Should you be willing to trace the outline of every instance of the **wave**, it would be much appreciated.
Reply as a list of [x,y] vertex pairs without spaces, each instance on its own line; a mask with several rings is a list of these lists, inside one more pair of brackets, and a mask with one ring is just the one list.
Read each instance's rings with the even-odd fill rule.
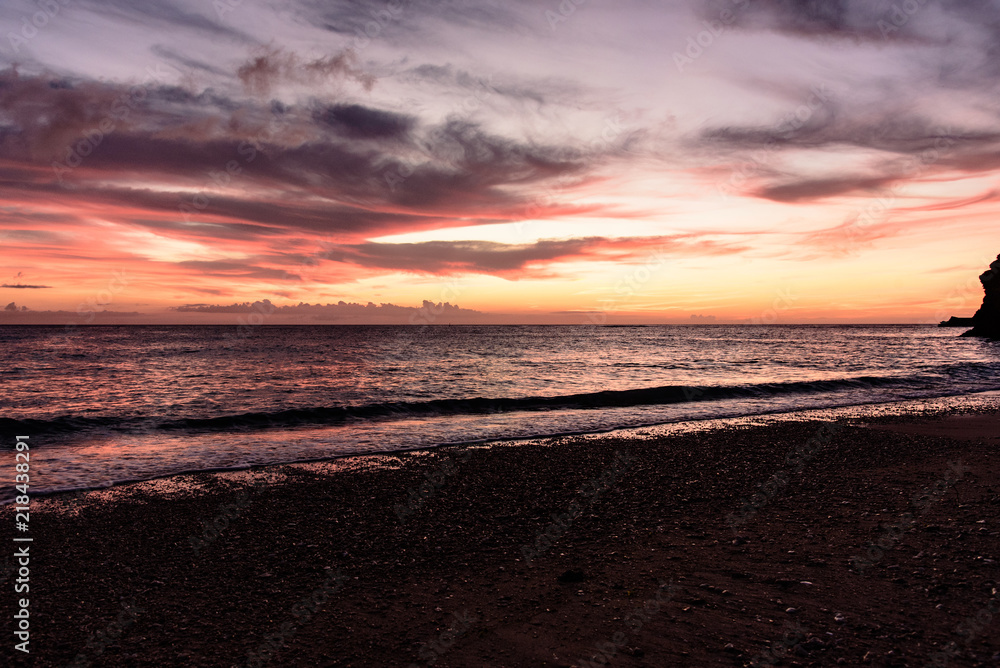
[[961,364],[933,369],[935,373],[909,376],[862,376],[838,379],[721,386],[676,385],[553,396],[535,396],[515,398],[496,398],[482,397],[404,402],[387,402],[362,405],[321,406],[241,414],[167,419],[150,416],[127,417],[101,416],[86,417],[64,416],[49,420],[0,418],[0,431],[17,434],[60,433],[102,430],[133,432],[188,430],[204,432],[331,425],[361,420],[378,420],[457,415],[478,415],[494,413],[633,407],[734,399],[765,399],[776,397],[825,393],[847,393],[878,389],[930,389],[953,390],[954,381],[991,386],[977,387],[976,391],[1000,388],[1000,378],[992,365]]

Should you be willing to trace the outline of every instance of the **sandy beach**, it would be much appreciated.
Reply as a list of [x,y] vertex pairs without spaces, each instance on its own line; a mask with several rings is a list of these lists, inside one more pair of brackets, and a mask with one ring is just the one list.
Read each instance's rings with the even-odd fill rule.
[[[640,666],[763,665],[1000,666],[1000,563],[1000,410],[988,412],[752,424],[661,436],[562,437],[539,442],[452,448],[220,474],[198,474],[32,501],[31,660],[35,666],[411,666]],[[7,641],[2,648],[5,663],[28,665]],[[12,561],[0,563],[10,587]],[[9,505],[0,511],[4,524],[13,522]],[[11,614],[5,612],[6,637],[11,638]]]

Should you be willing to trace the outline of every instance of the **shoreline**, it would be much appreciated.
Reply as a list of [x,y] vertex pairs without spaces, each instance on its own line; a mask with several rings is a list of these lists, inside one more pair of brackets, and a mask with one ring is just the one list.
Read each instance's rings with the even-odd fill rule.
[[[32,492],[33,498],[47,499],[64,495],[76,495],[118,488],[124,486],[165,481],[175,478],[204,474],[228,474],[294,465],[317,464],[360,458],[380,457],[476,446],[528,445],[558,438],[634,438],[646,435],[663,437],[676,432],[713,430],[746,423],[779,424],[783,422],[816,419],[825,420],[904,417],[915,414],[926,414],[928,410],[944,412],[959,409],[965,411],[989,410],[996,403],[1000,403],[1000,390],[987,390],[966,394],[956,394],[933,397],[877,401],[828,407],[792,409],[727,417],[712,417],[661,422],[589,431],[577,431],[509,438],[486,438],[397,449],[390,447],[385,450],[343,454],[247,465],[182,470],[146,477],[118,480],[109,484]],[[13,499],[0,499],[0,509],[10,504]]]
[[[749,418],[714,429],[640,428],[635,431],[449,447],[217,473],[200,473],[34,500],[32,582],[33,665],[68,665],[81,655],[95,665],[522,665],[581,666],[608,658],[616,665],[748,665],[752,660],[793,665],[922,665],[944,655],[952,666],[996,665],[1000,652],[997,627],[969,621],[997,599],[1000,545],[1000,403],[991,398],[975,409],[952,397],[928,416],[913,413],[827,420]],[[9,642],[0,654],[20,666]],[[13,606],[12,593],[3,599],[4,614]]]

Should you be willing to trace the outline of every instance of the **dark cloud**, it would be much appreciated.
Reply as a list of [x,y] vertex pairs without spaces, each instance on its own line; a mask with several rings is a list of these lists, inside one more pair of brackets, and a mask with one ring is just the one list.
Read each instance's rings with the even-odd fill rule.
[[737,12],[737,17],[746,17],[747,21],[765,21],[780,31],[809,37],[882,38],[876,23],[892,3],[880,0],[860,2],[852,0],[756,0],[752,2],[748,0],[746,12]]
[[282,83],[315,84],[332,79],[351,80],[360,84],[367,90],[371,90],[375,82],[375,78],[358,67],[356,55],[350,50],[345,50],[335,55],[312,60],[304,59],[295,53],[272,47],[251,58],[237,69],[237,76],[247,90],[256,95],[266,96],[273,87]]
[[231,73],[217,66],[191,56],[180,52],[169,46],[161,44],[154,44],[151,48],[152,53],[164,59],[178,64],[189,70],[197,70],[224,77],[228,77]]
[[51,288],[54,286],[40,285],[35,285],[13,284],[1,284],[0,288],[23,289],[44,289]]
[[47,230],[36,230],[4,229],[0,228],[0,239],[8,243],[16,242],[20,242],[36,244],[49,244],[54,245],[69,241],[71,237]]
[[713,240],[695,239],[688,235],[668,237],[614,238],[592,237],[558,240],[541,240],[526,244],[508,244],[486,241],[435,241],[411,243],[367,243],[331,246],[320,255],[324,259],[371,268],[431,274],[481,273],[515,278],[528,274],[539,265],[573,260],[610,261],[648,261],[649,257],[657,253],[665,255],[723,255],[744,251],[747,247],[727,245]]
[[848,39],[852,41],[869,40],[884,40],[885,36],[878,23],[889,17],[893,4],[901,4],[893,0],[709,0],[702,5],[701,13],[707,20],[719,20],[724,12],[730,12],[732,25],[747,29],[776,31],[806,38],[821,38]]
[[273,226],[248,224],[231,220],[223,223],[196,221],[171,220],[140,218],[130,218],[127,222],[165,234],[189,238],[195,238],[227,240],[234,240],[275,239],[287,235],[287,229]]
[[792,125],[785,118],[772,126],[717,127],[705,129],[700,137],[706,144],[720,147],[727,151],[766,148],[774,149],[855,147],[909,156],[932,150],[948,149],[953,152],[1000,141],[1000,131],[986,131],[970,128],[959,128],[945,121],[933,119],[909,110],[899,109],[890,103],[879,109],[859,109],[835,111],[833,107],[821,109],[802,124]]
[[[272,236],[289,229],[361,236],[522,219],[539,190],[552,183],[577,184],[618,156],[613,147],[583,147],[516,139],[489,132],[478,124],[455,116],[438,125],[423,124],[418,117],[351,103],[291,105],[232,100],[210,90],[199,93],[175,86],[150,85],[138,101],[130,98],[128,85],[60,80],[8,71],[0,73],[0,121],[10,129],[0,134],[0,148],[9,159],[0,164],[0,184],[30,197],[99,204],[115,219],[198,238],[243,239]],[[534,217],[601,211],[600,204],[574,206],[550,197],[531,211]],[[130,184],[157,181],[156,191]],[[321,123],[314,116],[322,108]]]
[[[917,0],[909,2],[898,0],[703,0],[698,10],[703,19],[719,24],[724,12],[731,12],[730,26],[743,30],[774,32],[811,40],[830,40],[848,45],[923,46],[946,50],[947,52],[902,54],[910,63],[926,69],[926,74],[938,84],[977,87],[987,78],[994,79],[1000,72],[1000,7],[996,2],[969,2],[965,0]],[[969,57],[960,47],[969,47],[982,56]]]
[[760,197],[777,201],[787,202],[810,201],[832,196],[861,191],[871,191],[887,184],[895,180],[893,176],[879,177],[867,177],[860,176],[854,177],[802,180],[785,184],[771,185],[761,189],[756,194]]
[[504,180],[517,180],[520,176],[539,171],[546,175],[551,176],[566,172],[584,164],[582,151],[575,147],[557,147],[520,142],[483,131],[478,124],[459,119],[451,119],[435,130],[431,136],[433,149],[442,157],[468,171],[481,171],[486,165],[494,165],[505,171]]
[[123,91],[112,85],[91,81],[77,84],[48,77],[21,76],[15,67],[0,71],[0,122],[5,126],[0,138],[8,155],[27,154],[32,157],[48,159],[90,130],[99,126],[101,120],[106,117],[111,106]]
[[435,83],[450,88],[460,87],[465,88],[484,88],[491,85],[491,81],[487,78],[475,76],[464,70],[458,70],[449,64],[439,65],[427,63],[409,69],[401,77],[408,80],[414,80],[426,83]]
[[575,108],[596,103],[611,93],[607,91],[596,90],[569,79],[551,76],[547,77],[515,78],[494,73],[486,75],[456,68],[449,64],[441,65],[426,63],[400,73],[398,78],[426,86],[434,86],[443,94],[457,98],[457,107],[473,110],[482,105],[495,105],[499,100],[530,104],[535,111],[546,105],[558,105]]
[[416,124],[413,117],[354,104],[338,104],[329,106],[315,112],[316,120],[335,129],[345,136],[357,139],[404,139]]
[[76,0],[79,5],[96,14],[112,16],[145,26],[164,28],[179,27],[208,35],[215,38],[222,37],[235,42],[246,44],[257,43],[252,37],[219,21],[217,12],[213,3],[203,3],[206,13],[196,13],[180,6],[172,0],[145,0],[138,2],[131,0]]
[[848,0],[765,0],[764,5],[786,20],[791,27],[804,32],[813,31],[818,32],[841,31],[852,29],[852,24]]
[[300,281],[301,277],[296,274],[283,270],[265,267],[255,266],[249,263],[228,261],[183,261],[175,264],[180,267],[195,270],[201,274],[232,278]]
[[[705,160],[736,162],[733,174],[745,174],[740,187],[747,194],[785,202],[802,202],[836,195],[869,192],[891,182],[956,170],[968,172],[988,172],[1000,167],[1000,129],[964,126],[917,111],[904,99],[846,106],[833,97],[826,103],[801,116],[799,122],[789,123],[788,115],[772,125],[709,127],[688,143],[691,153],[703,155]],[[846,149],[865,153],[865,167],[846,173],[841,170],[806,177],[783,168],[783,159],[804,151],[841,153]]]
[[302,20],[351,39],[350,43],[363,49],[374,40],[383,39],[399,44],[421,39],[433,38],[436,33],[427,27],[435,22],[487,31],[536,32],[548,27],[532,3],[492,0],[401,0],[397,2],[371,3],[364,0],[308,0],[299,3],[294,10]]
[[594,239],[575,239],[562,241],[544,240],[532,244],[514,245],[483,241],[437,241],[414,243],[368,243],[338,246],[323,253],[325,259],[373,268],[432,273],[472,272],[477,273],[507,273],[521,270],[532,263],[577,257],[596,244]]

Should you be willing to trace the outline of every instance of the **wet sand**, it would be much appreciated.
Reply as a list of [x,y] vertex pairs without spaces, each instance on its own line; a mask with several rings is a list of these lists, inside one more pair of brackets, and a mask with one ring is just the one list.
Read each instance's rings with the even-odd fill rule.
[[[164,666],[588,666],[734,666],[751,665],[1000,666],[1000,409],[990,413],[792,422],[647,437],[632,434],[447,449],[224,474],[199,474],[32,502],[31,659],[34,665]],[[0,663],[28,666],[13,648],[10,560],[0,557],[5,627]],[[0,521],[11,527],[13,509],[5,506]]]

